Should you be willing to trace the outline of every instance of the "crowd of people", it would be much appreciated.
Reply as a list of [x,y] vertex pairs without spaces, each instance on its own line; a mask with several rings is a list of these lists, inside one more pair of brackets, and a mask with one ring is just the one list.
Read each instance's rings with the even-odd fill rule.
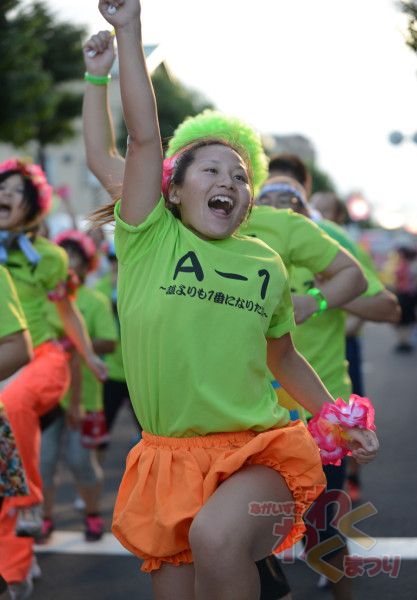
[[[332,193],[311,193],[311,174],[298,156],[278,155],[267,159],[257,132],[237,118],[208,110],[181,123],[163,153],[154,95],[143,52],[139,0],[100,0],[98,9],[116,33],[100,31],[85,43],[86,82],[83,109],[83,126],[87,164],[113,200],[90,216],[92,229],[115,221],[115,238],[98,244],[90,232],[69,228],[50,241],[40,230],[50,207],[52,190],[41,167],[13,158],[0,165],[0,295],[5,312],[0,321],[0,379],[11,377],[0,394],[0,581],[13,600],[29,599],[40,570],[34,554],[34,541],[48,545],[54,530],[54,501],[58,460],[62,454],[71,470],[84,513],[85,539],[93,543],[101,539],[105,527],[100,508],[104,461],[118,411],[127,401],[140,439],[130,451],[114,509],[112,532],[142,563],[142,570],[150,574],[156,600],[291,599],[291,590],[276,555],[305,537],[305,522],[324,490],[347,490],[355,502],[361,497],[359,466],[375,459],[379,447],[372,404],[365,396],[361,367],[360,329],[365,321],[391,323],[401,332],[415,320],[415,275],[402,248],[396,265],[397,285],[390,290],[381,282],[370,257],[343,229],[344,204]],[[106,89],[115,56],[113,39],[117,39],[123,112],[129,136],[126,157],[118,153]],[[333,581],[323,572],[319,584],[330,587],[335,600],[352,599],[351,580],[343,575],[348,549],[345,544],[326,558],[343,576]],[[256,519],[251,507],[266,500],[283,509]],[[316,544],[335,535],[330,509]],[[107,267],[100,277],[92,277],[104,255]],[[410,342],[400,338],[398,352]]]

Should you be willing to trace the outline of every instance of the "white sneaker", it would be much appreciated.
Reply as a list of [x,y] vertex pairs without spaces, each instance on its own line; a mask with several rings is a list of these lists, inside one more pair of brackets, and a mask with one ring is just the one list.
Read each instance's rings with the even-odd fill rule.
[[36,537],[41,534],[43,521],[42,516],[42,505],[39,504],[26,507],[19,508],[16,524],[16,535],[19,537]]
[[37,580],[41,578],[42,576],[42,572],[37,560],[36,556],[34,554],[32,561],[30,570],[29,575],[32,580]]
[[30,575],[22,582],[14,583],[8,585],[8,590],[11,600],[25,600],[29,599],[32,594],[33,590],[33,584]]

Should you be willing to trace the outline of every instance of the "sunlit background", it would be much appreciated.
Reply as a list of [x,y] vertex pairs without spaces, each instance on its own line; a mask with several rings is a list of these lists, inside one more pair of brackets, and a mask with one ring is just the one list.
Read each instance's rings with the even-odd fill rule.
[[[207,2],[192,0],[142,0],[144,42],[162,44],[166,60],[173,72],[183,83],[201,92],[220,109],[246,119],[264,134],[301,134],[309,138],[314,146],[319,166],[330,174],[339,192],[346,195],[353,190],[360,190],[373,208],[374,217],[382,226],[393,227],[405,225],[417,231],[417,145],[407,138],[399,145],[389,144],[388,136],[393,131],[401,131],[404,136],[412,136],[417,130],[417,57],[405,44],[406,20],[393,0],[352,0],[348,2],[337,0],[260,0],[253,2],[238,0],[214,0]],[[96,1],[76,0],[48,0],[48,4],[60,18],[86,25],[91,33],[108,26],[97,10]]]

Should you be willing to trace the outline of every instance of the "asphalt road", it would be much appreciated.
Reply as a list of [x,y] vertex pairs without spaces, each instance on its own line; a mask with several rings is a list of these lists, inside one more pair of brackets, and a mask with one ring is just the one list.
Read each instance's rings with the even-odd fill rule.
[[[416,420],[417,412],[417,354],[399,355],[392,352],[395,340],[390,326],[367,324],[363,336],[366,392],[373,400],[377,413],[377,424],[381,447],[378,459],[363,470],[363,494],[362,503],[371,502],[377,513],[363,520],[359,525],[363,533],[378,541],[373,552],[380,557],[401,556],[399,573],[394,578],[384,572],[375,576],[365,575],[354,579],[354,600],[417,600],[417,513],[415,509],[417,494],[416,459],[417,439]],[[55,516],[58,533],[51,539],[51,544],[38,553],[38,560],[43,572],[42,578],[37,582],[33,600],[128,600],[152,600],[149,577],[139,570],[139,562],[121,549],[108,534],[103,542],[82,544],[82,518],[73,507],[74,491],[70,476],[63,465]],[[107,459],[105,490],[103,496],[103,509],[108,532],[115,495],[124,467],[124,460],[135,434],[128,410],[124,410],[116,424],[113,443]],[[317,574],[299,559],[283,566],[291,584],[294,599],[325,600],[332,597],[330,592],[317,589]],[[350,552],[360,554],[361,548],[353,542]]]

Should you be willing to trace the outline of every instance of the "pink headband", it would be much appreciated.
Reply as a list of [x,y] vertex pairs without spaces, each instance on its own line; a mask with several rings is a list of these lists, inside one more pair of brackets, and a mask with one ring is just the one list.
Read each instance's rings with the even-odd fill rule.
[[162,182],[161,185],[162,194],[166,201],[170,200],[169,199],[169,187],[171,182],[174,169],[175,165],[180,154],[180,152],[168,158],[164,159],[163,164]]
[[1,174],[11,171],[17,171],[21,173],[23,177],[28,178],[36,189],[38,198],[37,200],[38,206],[42,215],[46,215],[51,207],[52,197],[52,187],[48,183],[44,172],[40,166],[35,164],[28,164],[19,159],[9,159],[0,164],[0,174]]
[[67,230],[60,233],[55,237],[53,241],[58,245],[62,245],[65,241],[72,241],[78,243],[84,253],[89,261],[89,271],[95,270],[97,263],[97,250],[95,245],[91,238],[86,234],[80,231],[76,230]]

